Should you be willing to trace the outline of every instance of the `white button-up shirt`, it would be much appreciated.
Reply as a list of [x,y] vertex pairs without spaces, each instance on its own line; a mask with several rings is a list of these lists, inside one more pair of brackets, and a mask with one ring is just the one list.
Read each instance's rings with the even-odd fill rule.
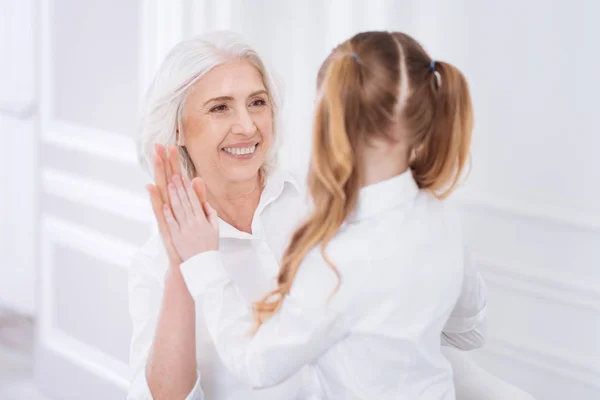
[[[248,304],[262,296],[279,271],[279,261],[293,231],[299,220],[305,213],[305,195],[296,178],[289,173],[279,170],[269,177],[263,190],[260,201],[252,222],[252,234],[242,232],[220,220],[220,248],[224,267],[235,280],[242,300]],[[128,398],[138,400],[152,399],[145,376],[145,366],[153,341],[162,299],[164,276],[168,266],[168,260],[159,235],[155,233],[136,256],[130,269],[129,280],[130,312],[133,324],[133,331],[130,354],[130,365],[133,374]],[[265,390],[252,390],[251,386],[237,378],[226,369],[219,357],[208,333],[201,307],[197,307],[196,326],[196,342],[199,379],[187,400],[262,400],[308,398],[303,392],[310,386],[306,379],[313,381],[307,371],[298,374],[276,387]],[[194,286],[211,279],[200,275],[189,283]],[[203,299],[200,292],[191,292],[197,304]]]
[[[440,351],[441,340],[458,347],[470,347],[481,338],[481,328],[485,315],[485,287],[479,274],[465,253],[458,215],[449,205],[419,189],[408,170],[399,176],[361,189],[357,208],[327,247],[327,254],[342,276],[339,289],[332,295],[338,281],[334,272],[324,260],[318,248],[308,253],[299,269],[292,288],[278,313],[263,324],[255,335],[249,335],[252,326],[252,310],[247,299],[237,288],[239,278],[232,274],[229,266],[235,261],[243,268],[254,263],[246,254],[234,257],[223,241],[219,252],[200,253],[181,265],[188,288],[195,298],[203,298],[203,308],[209,332],[224,363],[239,379],[257,387],[275,386],[308,365],[319,382],[321,396],[328,399],[403,399],[446,400],[455,398],[451,367]],[[280,215],[282,221],[288,218],[285,212]],[[293,213],[293,206],[287,206],[288,213]],[[284,246],[289,235],[286,230]]]

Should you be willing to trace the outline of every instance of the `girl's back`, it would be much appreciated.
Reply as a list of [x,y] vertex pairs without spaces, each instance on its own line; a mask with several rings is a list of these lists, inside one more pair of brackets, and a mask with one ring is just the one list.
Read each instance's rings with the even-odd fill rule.
[[[450,366],[439,350],[442,330],[460,293],[463,273],[463,245],[457,216],[450,207],[417,187],[409,171],[394,178],[364,188],[360,191],[357,209],[347,221],[327,247],[327,253],[340,275],[340,286],[327,304],[329,311],[343,314],[338,323],[347,325],[348,335],[331,347],[318,361],[315,366],[327,398],[362,399],[453,399],[454,391]],[[333,293],[337,284],[337,277],[324,261],[316,248],[309,253],[296,277],[297,282],[290,293],[292,297],[304,295],[306,301],[324,300]],[[314,289],[299,294],[296,289],[309,288]]]

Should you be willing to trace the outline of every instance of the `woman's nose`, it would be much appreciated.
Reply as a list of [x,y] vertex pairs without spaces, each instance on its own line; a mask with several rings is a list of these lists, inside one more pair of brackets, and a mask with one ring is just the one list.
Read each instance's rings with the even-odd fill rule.
[[250,114],[247,110],[245,110],[238,113],[238,117],[232,128],[232,133],[244,134],[249,136],[254,134],[256,131],[256,126]]

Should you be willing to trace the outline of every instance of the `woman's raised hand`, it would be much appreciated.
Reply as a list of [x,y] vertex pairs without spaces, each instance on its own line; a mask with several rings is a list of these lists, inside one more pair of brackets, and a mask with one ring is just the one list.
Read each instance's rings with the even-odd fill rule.
[[186,176],[174,174],[168,185],[168,190],[171,207],[163,205],[163,213],[169,230],[169,234],[174,247],[183,261],[200,253],[218,249],[219,240],[218,221],[217,213],[206,201],[202,203],[199,198],[205,197],[205,190],[204,181],[200,178],[195,178],[191,183]]
[[155,184],[146,185],[150,196],[153,210],[164,245],[171,265],[177,265],[194,255],[207,250],[214,250],[218,248],[218,219],[216,213],[206,201],[206,192],[204,183],[200,178],[196,178],[191,182],[183,175],[179,161],[176,146],[170,146],[166,149],[163,145],[155,144],[154,172]]

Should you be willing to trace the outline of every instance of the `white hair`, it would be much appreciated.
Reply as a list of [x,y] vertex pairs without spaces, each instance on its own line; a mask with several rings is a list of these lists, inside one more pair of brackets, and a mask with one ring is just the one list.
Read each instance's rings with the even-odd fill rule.
[[[191,86],[212,69],[233,59],[243,59],[249,61],[261,73],[270,101],[274,121],[273,132],[274,139],[262,169],[268,175],[277,165],[277,155],[281,139],[281,125],[280,120],[281,100],[278,86],[273,76],[260,56],[239,34],[228,31],[217,31],[182,41],[173,47],[162,63],[141,104],[136,141],[139,161],[143,168],[152,175],[153,168],[154,144],[177,144],[176,133],[181,126],[181,119],[186,98]],[[185,173],[192,179],[196,171],[187,151],[184,147],[178,146],[179,158]]]

